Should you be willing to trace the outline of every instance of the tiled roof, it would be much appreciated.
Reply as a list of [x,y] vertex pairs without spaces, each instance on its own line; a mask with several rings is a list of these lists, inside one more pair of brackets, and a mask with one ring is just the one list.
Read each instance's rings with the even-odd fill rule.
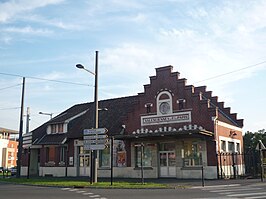
[[[94,102],[75,105],[68,109],[49,121],[45,123],[36,129],[32,131],[33,135],[33,140],[37,140],[35,144],[46,144],[56,142],[60,142],[63,138],[64,134],[67,138],[81,138],[83,135],[83,129],[89,129],[94,128]],[[118,98],[112,99],[99,101],[99,109],[104,109],[105,108],[109,110],[103,111],[99,110],[99,129],[104,127],[108,129],[108,134],[110,135],[119,134],[122,129],[123,121],[126,117],[128,112],[133,109],[133,105],[137,103],[137,96],[132,96],[128,97]],[[68,125],[68,129],[67,133],[63,134],[58,134],[58,138],[55,134],[46,135],[46,129],[49,124],[61,123],[81,113],[85,113],[74,119],[69,121]],[[38,141],[37,138],[43,138]],[[51,139],[55,139],[54,141]]]
[[66,140],[66,134],[64,133],[60,134],[47,134],[45,135],[39,140],[35,143],[34,144],[40,145],[44,144],[45,145],[57,145],[64,144]]

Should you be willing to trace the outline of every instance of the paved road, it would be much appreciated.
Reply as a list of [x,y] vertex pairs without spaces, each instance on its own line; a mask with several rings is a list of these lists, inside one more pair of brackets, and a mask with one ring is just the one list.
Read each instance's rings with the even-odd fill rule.
[[4,184],[0,184],[0,199],[25,199],[29,198],[34,199],[86,199],[90,198],[95,199],[179,199],[177,198],[184,199],[215,199],[222,198],[226,199],[233,198],[242,198],[249,199],[266,198],[266,183],[254,183],[252,184],[237,184],[219,185],[200,187],[202,186],[195,186],[190,188],[180,189],[182,188],[174,189],[96,189],[88,188],[78,189],[70,188],[48,187],[30,186],[20,185]]
[[98,189],[86,188],[82,189],[66,188],[45,187],[20,185],[4,184],[0,184],[0,199],[25,199],[48,199],[82,199],[86,198],[103,199],[156,199],[173,199],[180,198],[184,199],[189,198],[195,198],[198,196],[206,198],[217,195],[217,194],[206,191],[199,189]]
[[[264,183],[256,183],[252,184],[235,184],[221,185],[207,186],[203,188],[204,187],[195,187],[191,189],[200,189],[206,192],[217,194],[218,199],[219,198],[236,198],[255,199],[266,198],[266,184]],[[202,197],[197,197],[197,199],[203,199]],[[205,199],[206,197],[203,198]]]

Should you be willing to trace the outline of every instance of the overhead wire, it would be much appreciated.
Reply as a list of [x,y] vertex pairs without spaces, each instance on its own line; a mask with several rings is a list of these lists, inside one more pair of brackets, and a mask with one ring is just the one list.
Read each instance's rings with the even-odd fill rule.
[[6,87],[0,88],[0,92],[2,90],[4,90],[15,87],[22,85],[23,84],[18,84],[14,85]]
[[12,107],[8,108],[0,108],[0,110],[11,110],[20,109],[22,107]]
[[252,65],[250,65],[246,67],[245,67],[232,71],[218,75],[202,80],[195,82],[193,84],[206,81],[218,78],[224,76],[234,73],[244,70],[255,67],[262,64],[266,63],[266,60]]
[[0,75],[3,75],[17,77],[25,77],[25,78],[38,80],[47,81],[59,83],[68,84],[76,85],[85,86],[94,86],[92,85],[86,84],[74,82],[66,81],[59,80],[55,80],[43,78],[36,77],[30,76],[23,76],[21,75],[8,73],[0,72]]

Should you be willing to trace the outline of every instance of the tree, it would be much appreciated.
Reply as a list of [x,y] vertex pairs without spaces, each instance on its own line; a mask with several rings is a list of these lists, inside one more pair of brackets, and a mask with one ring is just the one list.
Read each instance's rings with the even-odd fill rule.
[[263,130],[257,130],[259,131],[252,133],[254,132],[247,131],[243,137],[244,143],[244,151],[246,152],[253,151],[255,150],[259,140],[262,140],[263,144],[266,145],[266,133],[265,129],[261,129]]

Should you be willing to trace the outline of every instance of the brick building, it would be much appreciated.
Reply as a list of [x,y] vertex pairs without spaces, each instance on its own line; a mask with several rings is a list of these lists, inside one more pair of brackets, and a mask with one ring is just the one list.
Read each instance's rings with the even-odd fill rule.
[[[217,96],[212,96],[212,92],[206,90],[206,86],[196,87],[186,84],[186,79],[180,78],[178,72],[173,72],[173,66],[156,68],[156,75],[150,77],[150,84],[144,85],[144,91],[134,96],[99,101],[99,108],[108,108],[108,111],[99,111],[99,127],[107,128],[109,137],[114,137],[115,141],[113,155],[114,177],[139,178],[140,172],[141,160],[144,168],[145,177],[150,178],[170,177],[177,178],[201,178],[201,169],[204,165],[205,177],[209,179],[217,178],[217,174],[219,167],[219,161],[215,155],[219,152],[242,152],[243,148],[242,132],[243,120],[237,118],[237,113],[230,113],[230,108],[224,107],[224,102],[219,102]],[[84,149],[83,130],[93,128],[93,121],[94,109],[93,102],[75,105],[39,127],[32,132],[32,139],[30,171],[31,175],[78,176],[90,176],[90,153]],[[98,177],[110,177],[110,147],[98,152]],[[25,149],[22,175],[27,169],[27,152]],[[237,172],[244,173],[243,161],[236,164]],[[142,160],[141,155],[142,149],[144,153]]]
[[0,167],[9,168],[16,166],[17,156],[18,142],[16,141],[16,137],[18,134],[18,132],[16,131],[0,127]]

